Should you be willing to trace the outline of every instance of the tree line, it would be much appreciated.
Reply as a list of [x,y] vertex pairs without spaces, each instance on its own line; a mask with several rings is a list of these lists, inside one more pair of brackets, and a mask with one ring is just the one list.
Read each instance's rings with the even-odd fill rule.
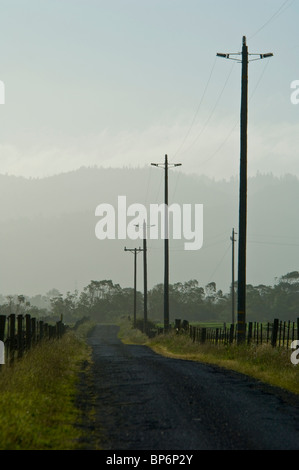
[[[0,314],[21,313],[29,313],[37,318],[55,322],[61,319],[68,324],[73,323],[86,316],[97,322],[111,322],[122,316],[132,316],[134,291],[132,288],[123,288],[118,284],[114,284],[112,280],[92,280],[80,293],[76,290],[63,295],[57,289],[53,289],[44,296],[39,295],[30,298],[23,295],[0,296]],[[197,280],[191,280],[184,282],[179,282],[169,285],[170,313],[170,321],[174,322],[177,317],[192,322],[230,322],[232,317],[232,292],[224,293],[216,288],[216,282],[210,282],[205,287],[200,286]],[[277,278],[274,286],[258,285],[259,286],[247,285],[246,291],[247,321],[271,321],[275,318],[286,320],[295,321],[299,314],[299,271],[294,271]],[[158,284],[148,291],[148,319],[154,322],[163,322],[164,284]],[[143,318],[143,293],[137,290],[137,317]],[[235,283],[235,298],[237,298],[237,283]]]

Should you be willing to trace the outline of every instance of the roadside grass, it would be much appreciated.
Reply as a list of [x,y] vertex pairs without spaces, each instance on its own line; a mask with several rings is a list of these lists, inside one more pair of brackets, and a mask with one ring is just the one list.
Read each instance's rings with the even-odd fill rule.
[[[290,359],[292,350],[284,348],[274,348],[269,344],[255,345],[257,344],[231,345],[220,344],[216,345],[210,343],[200,344],[192,341],[187,334],[177,334],[173,331],[166,335],[159,335],[151,339],[145,338],[143,344],[149,347],[157,353],[168,357],[177,358],[210,364],[214,364],[224,368],[236,371],[255,378],[261,381],[299,395],[299,365],[293,365]],[[126,331],[131,344],[134,344],[134,334],[140,343],[141,338],[140,333],[132,329],[131,325],[123,326],[120,332],[121,339],[126,343]]]
[[144,344],[148,341],[148,337],[138,329],[134,329],[131,322],[126,319],[121,318],[117,323],[117,324],[120,328],[118,334],[119,339],[121,339],[124,344],[140,344],[140,345]]
[[80,412],[76,406],[77,385],[82,364],[85,361],[90,361],[90,351],[84,339],[89,325],[82,325],[76,330],[70,330],[59,340],[44,341],[27,352],[22,359],[15,360],[13,365],[2,365],[0,371],[0,450],[70,450],[78,448],[78,444],[82,432],[77,424],[81,421]]

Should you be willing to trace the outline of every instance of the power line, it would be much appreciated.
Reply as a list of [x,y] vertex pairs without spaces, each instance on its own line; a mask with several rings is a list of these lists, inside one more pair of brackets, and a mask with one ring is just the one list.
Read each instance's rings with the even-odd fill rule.
[[[211,160],[217,155],[227,142],[231,136],[239,122],[239,118],[237,118],[232,127],[223,141],[215,151],[207,158],[201,163],[201,167],[207,163]],[[232,72],[233,66],[232,67],[226,81],[214,107],[212,112],[206,122],[200,133],[195,140],[188,148],[184,153],[191,148],[198,139],[205,129],[213,114],[220,100]],[[257,89],[260,84],[269,65],[269,61],[267,61],[254,88],[249,98],[249,102],[251,101]],[[173,192],[172,198],[174,198],[180,176],[180,172],[176,178],[175,186]],[[189,135],[191,127],[187,134]],[[179,150],[174,154],[176,155]],[[212,72],[214,68],[214,64],[212,70]],[[183,146],[181,144],[180,148]],[[194,122],[194,119],[193,121],[192,126]],[[186,136],[184,140],[186,140]],[[208,82],[209,83],[210,79]]]
[[261,81],[265,73],[267,68],[268,68],[270,61],[266,61],[265,65],[257,82],[249,98],[249,102],[251,101]]
[[298,240],[299,235],[282,235],[264,234],[254,232],[250,232],[250,236],[256,237],[260,237],[267,238],[267,239],[272,238],[294,239]]
[[210,279],[209,283],[210,282],[212,281],[214,276],[220,267],[221,265],[228,253],[231,248],[231,246],[230,242],[222,257],[216,267],[210,278]]
[[177,151],[175,152],[174,157],[177,155],[183,146],[189,135],[193,127],[198,114],[205,96],[212,77],[213,72],[217,61],[217,58],[215,58],[209,77],[202,96],[197,109],[194,116],[190,126],[184,138]]
[[248,241],[248,243],[255,244],[267,245],[282,246],[287,246],[291,247],[295,246],[299,246],[299,244],[291,243],[275,242],[271,242],[253,241]]
[[[188,130],[185,135],[180,145],[175,153],[173,158],[177,157],[176,156],[184,145],[193,127],[199,112],[201,108],[202,104],[207,92],[209,85],[211,81],[216,64],[217,60],[217,58],[215,58],[210,71],[207,82],[205,86],[204,91],[191,123]],[[148,180],[146,194],[146,201],[147,203],[149,189],[149,185],[151,173],[150,174]],[[156,203],[161,189],[162,179],[163,178],[161,178],[158,190],[157,192],[156,201]]]
[[249,39],[255,38],[254,37],[267,26],[276,18],[286,11],[294,2],[296,0],[291,0],[291,3],[288,6],[287,4],[290,0],[285,0],[278,10],[255,32],[251,37],[250,35]]
[[234,65],[235,64],[233,64],[230,70],[223,86],[218,96],[215,104],[209,116],[204,125],[195,139],[183,153],[185,153],[190,150],[193,146],[198,140],[201,135],[203,134],[215,111],[222,97],[229,80],[230,76],[231,76]]
[[[226,80],[223,87],[220,92],[217,99],[215,104],[209,116],[204,125],[197,136],[189,146],[182,154],[186,154],[186,152],[190,150],[204,132],[214,113],[219,103],[227,85],[233,69],[233,65],[230,71],[229,72]],[[174,198],[180,176],[180,172],[176,179],[176,181],[174,187],[172,198]]]
[[[224,146],[229,139],[239,122],[239,118],[238,118],[227,135],[226,137],[217,149],[205,160],[200,165],[204,165],[215,157]],[[249,103],[251,101],[263,77],[269,64],[269,61],[267,61],[256,84],[249,99]]]

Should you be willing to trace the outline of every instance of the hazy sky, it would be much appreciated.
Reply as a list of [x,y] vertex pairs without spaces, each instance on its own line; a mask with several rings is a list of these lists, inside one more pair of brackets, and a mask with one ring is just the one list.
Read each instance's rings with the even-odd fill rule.
[[1,59],[0,78],[6,85],[5,104],[0,106],[0,173],[37,177],[55,174],[90,165],[121,167],[149,165],[153,161],[162,161],[166,152],[172,161],[182,161],[184,171],[220,178],[238,174],[239,164],[240,64],[215,57],[217,52],[237,52],[241,50],[242,36],[246,34],[250,53],[273,52],[274,58],[250,63],[249,69],[249,146],[248,169],[250,175],[272,172],[276,175],[292,173],[299,177],[299,159],[296,152],[299,147],[299,106],[291,104],[291,82],[299,79],[299,41],[298,32],[299,4],[293,0],[208,0],[0,0]]

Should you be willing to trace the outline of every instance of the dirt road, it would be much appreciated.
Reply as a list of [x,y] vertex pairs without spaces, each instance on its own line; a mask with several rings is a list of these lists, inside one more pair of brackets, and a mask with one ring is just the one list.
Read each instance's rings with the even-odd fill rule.
[[156,354],[145,346],[124,345],[117,337],[118,328],[114,326],[98,325],[89,339],[93,352],[92,383],[95,411],[95,423],[90,429],[90,441],[86,443],[86,447],[92,448],[92,439],[100,436],[102,450],[244,450],[299,450],[299,401],[297,397],[266,385],[245,376],[216,367],[188,361],[166,358]]

